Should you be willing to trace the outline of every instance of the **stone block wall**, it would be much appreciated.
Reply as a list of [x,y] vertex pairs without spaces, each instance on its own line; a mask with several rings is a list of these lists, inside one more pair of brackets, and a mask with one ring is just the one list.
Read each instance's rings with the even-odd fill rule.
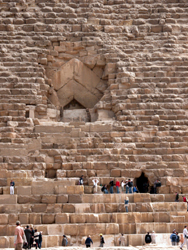
[[[60,245],[63,232],[73,236],[72,240],[73,244],[81,244],[88,229],[102,232],[109,236],[109,245],[117,241],[117,234],[123,232],[127,235],[127,244],[133,244],[134,240],[129,234],[140,234],[138,242],[142,242],[144,232],[154,229],[159,233],[170,233],[175,224],[180,231],[187,220],[186,205],[181,203],[174,205],[172,195],[176,192],[188,194],[187,169],[187,127],[188,53],[186,42],[188,38],[187,30],[188,10],[188,2],[181,0],[97,0],[86,1],[68,0],[63,1],[55,0],[50,1],[42,0],[2,0],[0,4],[0,181],[0,200],[1,234],[6,231],[7,237],[0,238],[0,247],[8,247],[13,245],[12,235],[13,225],[16,219],[20,219],[23,224],[47,225],[45,231],[45,246]],[[130,197],[130,211],[134,213],[141,212],[141,220],[134,214],[130,218],[117,213],[124,212],[123,198],[118,206],[116,196],[92,196],[92,178],[98,178],[100,185],[108,184],[111,178],[120,180],[130,178],[135,182],[143,173],[148,178],[150,187],[158,177],[162,184],[158,196],[153,196],[150,206],[150,196],[144,196],[144,205],[142,196]],[[15,197],[9,197],[9,184],[12,178],[16,182]],[[78,112],[69,110],[72,100],[79,107]],[[77,186],[80,175],[84,175],[84,187]],[[73,114],[67,118],[63,114],[66,109]],[[77,226],[81,219],[89,224]],[[84,119],[74,117],[79,114],[84,114]],[[49,224],[53,224],[53,230],[49,229]],[[157,213],[148,216],[146,212]],[[92,222],[97,224],[94,230]],[[122,220],[130,226],[123,225]],[[102,192],[99,185],[98,193]],[[89,212],[96,215],[86,215]],[[105,213],[102,219],[100,213]],[[75,212],[75,216],[68,214]]]

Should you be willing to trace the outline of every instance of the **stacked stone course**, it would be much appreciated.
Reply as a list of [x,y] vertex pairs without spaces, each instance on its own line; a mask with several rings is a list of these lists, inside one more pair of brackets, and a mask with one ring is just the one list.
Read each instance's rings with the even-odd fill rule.
[[[39,229],[43,228],[45,247],[61,245],[62,235],[68,234],[73,245],[84,244],[84,238],[89,232],[97,243],[99,233],[105,233],[108,245],[118,245],[118,233],[126,233],[127,246],[143,244],[144,234],[148,231],[154,230],[159,234],[171,232],[174,228],[181,232],[187,220],[186,204],[180,203],[174,204],[174,192],[188,194],[187,164],[188,136],[187,128],[188,52],[187,42],[188,36],[188,3],[184,0],[63,0],[16,0],[12,1],[0,0],[0,174],[0,248],[13,247],[14,222],[19,219],[23,225],[33,224]],[[125,194],[102,195],[98,187],[98,194],[92,195],[92,179],[98,177],[100,185],[109,183],[110,179],[133,179],[135,184],[143,172],[148,179],[151,186],[158,177],[162,184],[158,195],[130,195],[130,214],[125,214],[124,203]],[[69,96],[65,94],[76,94],[77,101],[89,108],[92,122],[78,121],[63,122],[60,107],[61,102],[68,104]],[[74,80],[71,86],[77,86],[74,90],[70,88],[58,94],[59,88],[63,87],[62,78]],[[12,178],[16,182],[15,196],[9,196],[9,184]],[[84,180],[84,186],[76,186],[81,175],[88,176]],[[83,84],[82,79],[92,79],[94,75],[97,82]],[[75,65],[79,65],[82,72],[87,72],[84,76],[77,74]],[[91,95],[91,106],[86,99],[87,95]],[[68,69],[72,65],[74,73]]]

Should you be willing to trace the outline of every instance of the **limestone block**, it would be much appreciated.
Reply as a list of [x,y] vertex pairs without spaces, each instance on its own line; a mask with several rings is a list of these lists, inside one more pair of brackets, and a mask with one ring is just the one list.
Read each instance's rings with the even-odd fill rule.
[[45,212],[47,208],[47,204],[34,204],[31,206],[32,212],[36,213]]
[[74,213],[75,211],[75,206],[71,204],[64,204],[63,207],[62,212],[65,213]]
[[151,201],[150,198],[150,194],[148,193],[134,193],[134,201],[135,203],[140,202],[150,202]]
[[167,213],[153,213],[154,222],[170,222],[170,215]]
[[165,195],[161,194],[152,194],[150,195],[151,201],[152,202],[163,202],[165,199]]
[[14,235],[15,231],[15,225],[8,225],[7,228],[7,234],[6,235],[10,236]]
[[136,232],[136,224],[130,223],[128,224],[119,224],[119,232],[123,233],[124,234],[135,234]]
[[65,235],[69,235],[73,236],[80,235],[79,230],[79,225],[78,224],[74,225],[69,224],[65,224],[64,227],[64,233]]
[[40,203],[41,201],[41,196],[39,195],[35,195],[27,196],[21,195],[23,196],[18,196],[18,204],[31,203]]
[[71,203],[82,203],[82,195],[74,194],[70,194],[68,197],[68,202]]
[[91,207],[92,205],[84,203],[85,204],[74,204],[75,208],[75,212],[78,213],[88,213],[93,212],[98,210],[96,209],[97,210],[93,209],[93,211]]
[[51,224],[55,223],[55,215],[53,214],[42,214],[42,224]]
[[85,223],[85,222],[89,223],[88,219],[87,221],[88,215],[80,214],[71,214],[70,217],[70,223]]
[[29,204],[21,204],[23,205],[18,205],[19,210],[18,208],[17,210],[21,213],[31,213],[32,212],[31,205]]
[[119,224],[111,223],[107,223],[106,226],[106,230],[105,234],[118,234],[119,232]]
[[2,195],[4,196],[0,196],[0,204],[17,204],[17,195]]
[[8,224],[8,216],[9,218],[8,214],[0,214],[0,224]]
[[66,170],[58,169],[56,173],[57,173],[57,178],[62,178],[66,177]]
[[153,212],[153,203],[151,206],[151,203],[142,203],[144,204],[141,203],[137,203],[136,206],[135,211],[138,212]]
[[21,223],[22,224],[29,224],[30,220],[29,222],[29,214],[28,213],[26,214],[22,214],[24,213],[18,215],[19,220]]
[[59,246],[59,236],[58,236],[52,235],[54,236],[48,236],[47,239],[47,247],[50,247]]
[[31,193],[34,194],[40,195],[41,194],[54,194],[54,184],[53,182],[45,181],[35,181],[37,182],[33,182],[31,188]]
[[119,205],[117,204],[111,204],[105,203],[105,211],[108,213],[113,213],[118,211],[118,209]]
[[8,225],[13,224],[15,225],[15,223],[18,219],[18,214],[9,214],[8,219],[8,223],[6,224],[10,224]]
[[136,238],[134,234],[132,235],[131,234],[127,235],[127,237],[128,245],[135,246],[142,246],[145,242],[145,235],[138,235],[137,233],[136,237],[137,236]]
[[42,199],[41,202],[44,203],[48,204],[52,204],[56,203],[56,195],[42,195]]
[[57,195],[57,203],[67,203],[68,201],[68,195],[64,194],[65,195]]
[[[84,186],[84,193],[87,194],[92,194],[93,192],[93,186]],[[100,192],[100,189],[98,189],[98,186],[97,188],[99,191],[97,192]]]
[[1,237],[0,238],[0,248],[9,248],[10,247],[9,243],[10,245],[9,240],[9,238],[5,236]]
[[0,176],[1,180],[3,178],[7,178],[7,173],[9,172],[5,169],[1,169]]
[[63,225],[49,225],[48,228],[48,235],[62,235],[63,233]]
[[97,177],[105,177],[103,176],[107,177],[110,177],[110,173],[109,170],[98,170],[96,171]]
[[113,215],[105,213],[101,213],[103,214],[98,214],[98,219],[100,223],[110,223],[108,222],[116,223],[116,221],[113,221],[112,216],[113,218],[114,213]]
[[121,170],[117,169],[112,169],[111,172],[111,176],[114,177],[120,177],[121,175]]
[[7,227],[9,226],[5,225],[0,225],[0,236],[3,236],[8,235],[8,232]]
[[31,187],[23,186],[18,186],[17,189],[17,194],[20,195],[31,195]]
[[36,225],[37,224],[41,224],[41,214],[35,213],[31,213],[33,214],[29,214],[29,218],[30,224]]
[[64,213],[62,214],[61,212],[60,214],[56,214],[55,219],[55,223],[58,224],[68,224],[69,222],[69,217],[70,217],[68,213]]
[[99,223],[100,222],[99,219],[99,215],[97,214],[87,214],[87,216],[84,216],[86,220],[87,223]]
[[173,223],[184,223],[185,221],[185,216],[175,216],[171,215],[170,218],[170,222]]

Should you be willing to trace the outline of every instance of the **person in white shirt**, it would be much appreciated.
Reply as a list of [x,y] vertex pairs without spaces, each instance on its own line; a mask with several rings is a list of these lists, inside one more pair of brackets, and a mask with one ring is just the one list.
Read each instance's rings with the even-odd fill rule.
[[184,244],[186,244],[187,245],[187,249],[188,249],[188,238],[187,240],[188,235],[187,226],[184,226],[183,233],[184,241],[180,247],[181,250]]
[[92,180],[93,184],[93,193],[97,193],[97,185],[99,182],[99,180],[98,179],[94,179]]

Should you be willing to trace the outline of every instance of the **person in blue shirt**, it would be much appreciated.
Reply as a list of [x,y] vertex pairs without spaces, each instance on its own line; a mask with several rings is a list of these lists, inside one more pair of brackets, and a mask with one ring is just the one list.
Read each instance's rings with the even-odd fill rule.
[[133,193],[138,193],[138,190],[136,186],[134,186],[133,189]]
[[177,237],[176,232],[174,229],[171,235],[170,236],[170,240],[171,238],[172,245],[176,245],[176,241]]
[[86,248],[92,247],[91,246],[91,242],[93,245],[93,242],[90,235],[89,234],[85,241]]

